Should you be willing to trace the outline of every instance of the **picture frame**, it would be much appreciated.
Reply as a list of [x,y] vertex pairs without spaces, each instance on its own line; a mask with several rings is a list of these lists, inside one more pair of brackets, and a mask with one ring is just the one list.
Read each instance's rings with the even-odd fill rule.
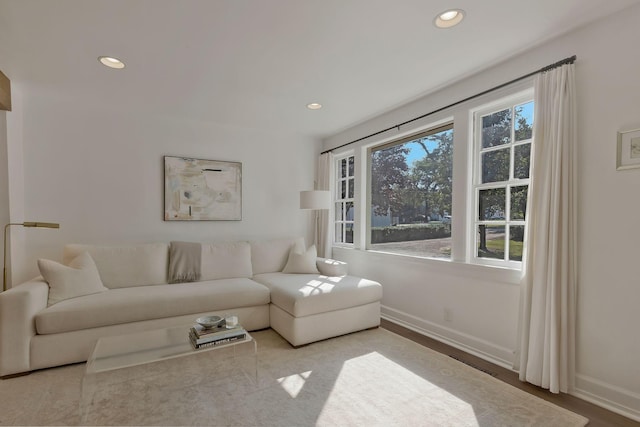
[[164,221],[238,221],[242,219],[242,163],[237,162],[210,160],[171,156],[164,156]]
[[634,129],[636,130],[623,131],[617,132],[617,154],[616,171],[638,168],[640,168],[640,129]]

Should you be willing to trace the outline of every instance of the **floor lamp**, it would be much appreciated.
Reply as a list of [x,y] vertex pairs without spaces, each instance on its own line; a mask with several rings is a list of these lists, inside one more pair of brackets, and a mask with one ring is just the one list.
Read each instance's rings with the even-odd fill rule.
[[10,226],[17,226],[41,228],[58,228],[61,226],[57,223],[39,222],[24,222],[22,223],[10,223],[5,225],[4,230],[4,249],[3,256],[4,254],[3,269],[3,291],[6,291],[7,274],[6,270],[7,260],[7,231]]
[[318,210],[322,210],[329,209],[331,204],[331,192],[323,190],[313,190],[309,191],[300,191],[300,209],[310,210],[314,210],[315,217],[314,238],[314,245],[317,245],[318,239],[318,227],[319,219]]

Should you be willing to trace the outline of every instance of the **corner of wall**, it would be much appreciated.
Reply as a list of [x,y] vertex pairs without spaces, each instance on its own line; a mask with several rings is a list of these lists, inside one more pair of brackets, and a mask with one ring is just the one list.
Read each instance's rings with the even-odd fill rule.
[[[7,164],[6,197],[7,222],[14,221],[22,221],[24,217],[24,180],[23,147],[23,107],[21,86],[13,84],[12,89],[12,111],[5,113],[6,117],[5,138],[6,158],[3,164]],[[25,245],[23,231],[17,228],[11,233],[9,246],[11,250],[8,269],[8,285],[16,282],[15,278],[22,278],[23,274],[18,266],[23,264],[19,262],[24,258],[24,249]]]
[[[9,194],[8,173],[7,150],[7,140],[6,111],[0,111],[0,224],[3,225],[9,223]],[[4,247],[0,247],[0,256],[4,257]]]

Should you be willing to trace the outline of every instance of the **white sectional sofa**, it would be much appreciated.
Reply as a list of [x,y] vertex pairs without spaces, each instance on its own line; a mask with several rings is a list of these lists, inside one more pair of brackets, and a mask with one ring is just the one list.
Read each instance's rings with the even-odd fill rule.
[[202,280],[194,282],[169,284],[170,244],[162,243],[115,246],[67,245],[64,249],[63,263],[67,264],[79,255],[88,253],[95,263],[104,291],[67,299],[48,305],[50,286],[41,276],[12,288],[0,295],[0,376],[4,377],[44,368],[86,361],[98,337],[190,324],[201,315],[236,315],[247,330],[256,330],[271,327],[294,346],[298,346],[379,325],[382,288],[378,282],[348,275],[345,263],[318,258],[316,263],[319,273],[283,273],[292,251],[305,250],[302,238],[265,241],[202,244]]

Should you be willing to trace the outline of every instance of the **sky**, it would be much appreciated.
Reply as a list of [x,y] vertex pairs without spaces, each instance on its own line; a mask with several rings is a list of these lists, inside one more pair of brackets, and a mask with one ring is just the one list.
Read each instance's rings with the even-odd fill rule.
[[[424,150],[420,144],[416,143],[411,143],[406,146],[410,150],[407,156],[407,164],[412,168],[414,162],[423,158],[425,154]],[[437,147],[438,143],[430,140],[425,140],[424,142],[430,152]]]

